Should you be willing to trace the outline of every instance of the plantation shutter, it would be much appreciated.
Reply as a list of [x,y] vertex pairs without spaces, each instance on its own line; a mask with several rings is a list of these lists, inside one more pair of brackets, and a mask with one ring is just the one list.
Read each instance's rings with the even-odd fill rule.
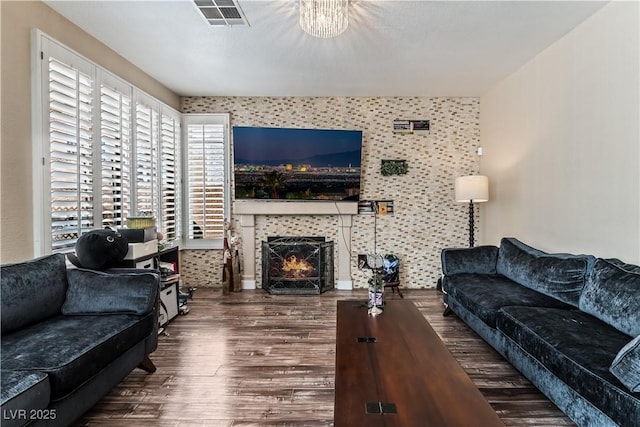
[[160,160],[162,181],[160,199],[161,207],[160,211],[162,215],[159,230],[164,234],[164,238],[168,241],[178,240],[181,234],[179,227],[181,223],[180,210],[181,195],[180,194],[180,120],[163,113],[161,123],[161,155]]
[[104,69],[97,66],[38,30],[33,30],[40,69],[34,77],[34,101],[38,107],[33,119],[37,131],[33,133],[33,157],[34,251],[37,256],[58,252],[73,252],[78,237],[88,231],[106,226],[126,227],[126,218],[135,215],[150,215],[155,217],[158,228],[168,241],[181,239],[181,220],[183,207],[180,203],[181,187],[181,114]]
[[154,216],[158,211],[158,204],[157,195],[159,194],[158,181],[158,112],[144,104],[136,103],[136,143],[135,147],[136,181],[136,190],[135,194],[136,206],[135,216]]
[[48,57],[49,133],[49,145],[51,229],[51,248],[53,253],[70,251],[81,234],[94,228],[93,205],[93,181],[92,177],[93,155],[93,79],[79,70],[52,57]]
[[108,226],[120,228],[126,225],[125,221],[131,206],[131,113],[131,96],[116,89],[102,84],[101,89],[101,134],[102,138],[101,149],[102,183],[101,193],[102,201],[102,227]]
[[225,146],[227,130],[225,123],[187,123],[187,183],[187,220],[188,230],[187,235],[189,239],[220,239],[224,238],[225,206],[225,180],[226,176],[225,151]]

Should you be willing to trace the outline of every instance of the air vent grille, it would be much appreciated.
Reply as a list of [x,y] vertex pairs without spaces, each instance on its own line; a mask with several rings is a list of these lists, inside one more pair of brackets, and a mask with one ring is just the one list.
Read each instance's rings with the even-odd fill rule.
[[195,5],[200,11],[207,22],[212,26],[249,26],[248,22],[237,1],[238,0],[194,0]]

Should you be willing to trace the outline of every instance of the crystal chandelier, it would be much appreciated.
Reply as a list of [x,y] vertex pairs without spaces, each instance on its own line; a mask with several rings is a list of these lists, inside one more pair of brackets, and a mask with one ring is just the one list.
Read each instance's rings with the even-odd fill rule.
[[348,0],[300,0],[300,25],[304,31],[313,36],[321,38],[329,38],[337,36],[346,30],[348,23]]

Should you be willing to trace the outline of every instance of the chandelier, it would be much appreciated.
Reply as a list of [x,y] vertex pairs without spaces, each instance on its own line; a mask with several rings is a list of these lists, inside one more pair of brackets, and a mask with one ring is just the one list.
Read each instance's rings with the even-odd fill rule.
[[300,25],[305,32],[315,37],[324,38],[329,38],[337,36],[346,30],[348,23],[348,0],[300,0]]

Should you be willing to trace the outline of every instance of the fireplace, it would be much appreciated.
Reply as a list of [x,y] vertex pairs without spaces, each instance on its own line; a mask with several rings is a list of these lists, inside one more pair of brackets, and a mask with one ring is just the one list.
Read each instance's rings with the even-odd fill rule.
[[336,216],[338,220],[338,228],[334,233],[342,237],[334,242],[335,252],[333,253],[335,266],[335,287],[340,290],[353,290],[351,271],[351,240],[353,219],[358,213],[358,202],[348,201],[327,202],[323,201],[255,200],[236,200],[233,205],[234,216],[238,216],[243,245],[242,250],[242,289],[256,289],[256,270],[259,265],[258,254],[264,238],[258,238],[256,230],[256,223],[259,218],[278,216]]
[[334,287],[333,242],[328,242],[322,237],[269,237],[266,242],[262,242],[262,288],[271,294],[320,294]]

